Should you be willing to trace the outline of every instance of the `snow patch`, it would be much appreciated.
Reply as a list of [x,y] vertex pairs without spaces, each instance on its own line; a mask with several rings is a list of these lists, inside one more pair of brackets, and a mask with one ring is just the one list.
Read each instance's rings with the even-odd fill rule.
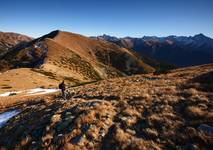
[[8,92],[1,94],[0,93],[0,97],[5,97],[10,96],[14,94],[18,94],[24,92],[22,91],[11,91],[13,92]]
[[32,95],[39,95],[43,94],[52,93],[59,91],[59,89],[47,89],[39,88],[35,88],[37,89],[32,89],[27,91],[27,94]]
[[4,126],[7,121],[13,117],[19,114],[21,112],[18,110],[11,110],[13,111],[8,111],[0,114],[0,128]]
[[0,97],[6,97],[14,95],[21,93],[23,93],[23,95],[40,95],[44,94],[53,93],[59,91],[59,89],[48,89],[38,88],[34,88],[36,89],[31,89],[23,91],[14,91],[8,92],[1,94],[0,93]]

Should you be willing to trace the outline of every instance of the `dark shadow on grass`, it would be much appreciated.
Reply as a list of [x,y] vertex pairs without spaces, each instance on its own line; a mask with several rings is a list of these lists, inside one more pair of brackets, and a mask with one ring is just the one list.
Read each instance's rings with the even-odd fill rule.
[[104,150],[116,150],[118,146],[117,144],[116,146],[116,140],[115,142],[114,136],[116,133],[116,126],[114,123],[109,129],[107,133],[104,137],[101,144],[101,149]]
[[[8,125],[7,125],[0,129],[0,143],[1,147],[0,148],[4,146],[8,149],[16,149],[14,148],[22,149],[21,145],[21,141],[27,137],[31,137],[25,146],[26,147],[31,148],[35,147],[38,149],[42,149],[41,145],[42,137],[43,136],[47,134],[46,128],[50,125],[52,116],[53,116],[58,109],[62,106],[61,103],[56,102],[47,104],[42,98],[41,100],[37,101],[25,102],[25,108],[23,108],[20,114],[16,117],[12,118],[8,121]],[[32,145],[32,141],[36,141],[36,144]],[[18,143],[19,147],[15,147]],[[17,108],[19,107],[21,106],[17,106]]]
[[[187,88],[197,88],[195,89],[200,90],[206,92],[213,92],[213,71],[207,73],[205,73],[195,77],[195,78],[192,79],[188,81],[189,82],[185,85],[183,85]],[[193,83],[196,83],[200,85],[198,86],[193,86]]]
[[72,97],[75,98],[80,98],[88,100],[94,99],[105,100],[118,100],[121,98],[118,96],[113,95],[107,96],[99,95],[95,96],[89,95],[83,94],[85,95],[77,95]]

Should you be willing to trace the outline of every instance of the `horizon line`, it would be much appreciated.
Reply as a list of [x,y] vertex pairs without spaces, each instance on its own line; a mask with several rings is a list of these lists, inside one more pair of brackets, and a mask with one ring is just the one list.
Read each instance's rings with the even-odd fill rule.
[[35,39],[43,36],[44,35],[48,34],[54,31],[70,32],[71,33],[78,34],[88,37],[96,37],[105,35],[107,36],[119,38],[129,38],[127,37],[134,38],[138,38],[149,37],[164,38],[172,36],[181,37],[193,37],[197,35],[203,35],[209,38],[213,39],[213,37],[205,34],[201,32],[193,35],[181,35],[173,34],[169,34],[165,36],[165,35],[160,36],[158,35],[149,35],[133,36],[128,36],[130,35],[124,36],[118,36],[105,33],[93,35],[91,35],[80,33],[70,31],[66,30],[57,29],[46,33],[39,36],[33,36],[33,34],[24,33],[24,32],[8,31],[4,31],[0,30],[0,32],[9,33],[14,33],[24,35]]

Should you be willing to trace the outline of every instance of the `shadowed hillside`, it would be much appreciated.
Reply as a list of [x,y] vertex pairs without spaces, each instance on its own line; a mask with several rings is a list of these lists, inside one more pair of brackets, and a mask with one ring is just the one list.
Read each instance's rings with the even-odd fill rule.
[[157,66],[158,69],[160,67],[167,68],[175,67],[172,65],[176,65],[178,67],[182,67],[205,64],[213,62],[213,39],[210,38],[202,34],[196,34],[198,35],[188,37],[184,36],[173,36],[163,37],[149,36],[145,36],[141,38],[134,38],[130,37],[118,38],[105,35],[92,38],[108,41],[129,49],[131,49],[140,54],[146,63],[153,66],[153,67]]

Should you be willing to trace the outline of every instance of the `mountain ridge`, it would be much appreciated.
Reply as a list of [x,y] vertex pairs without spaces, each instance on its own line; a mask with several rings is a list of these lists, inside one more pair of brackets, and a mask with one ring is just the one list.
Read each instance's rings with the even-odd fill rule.
[[25,68],[29,68],[29,73],[35,72],[36,74],[39,73],[57,81],[65,79],[69,82],[73,82],[76,83],[96,81],[102,79],[135,74],[153,72],[154,68],[146,64],[141,60],[136,57],[132,52],[125,48],[122,48],[115,44],[102,41],[98,40],[94,40],[82,35],[58,30],[56,30],[38,38],[30,41],[23,44],[20,44],[8,50],[6,54],[0,56],[0,70],[4,72],[11,69]]
[[194,36],[172,36],[162,37],[150,36],[146,36],[139,38],[126,37],[122,38],[117,38],[113,36],[103,35],[104,36],[90,37],[96,39],[105,40],[109,42],[115,43],[123,47],[134,50],[138,53],[143,57],[144,55],[151,58],[155,59],[158,61],[165,61],[170,64],[174,64],[178,66],[179,67],[184,67],[188,66],[199,65],[213,62],[213,39],[210,38],[202,34],[198,34]]

